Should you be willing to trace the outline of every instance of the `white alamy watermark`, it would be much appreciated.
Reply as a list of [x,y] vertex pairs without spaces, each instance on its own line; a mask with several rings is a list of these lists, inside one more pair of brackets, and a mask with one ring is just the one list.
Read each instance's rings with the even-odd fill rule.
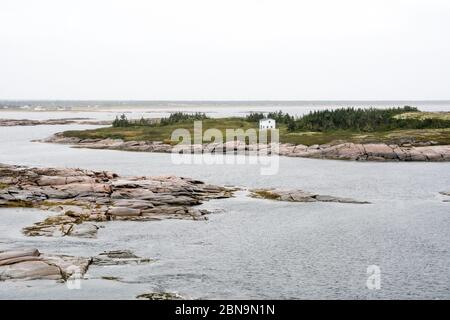
[[[260,171],[261,175],[274,175],[278,173],[279,167],[279,129],[256,130],[251,128],[246,130],[242,129],[225,129],[225,138],[222,130],[214,128],[210,128],[204,131],[202,121],[194,121],[193,136],[189,130],[183,128],[175,129],[171,135],[171,141],[178,142],[172,149],[171,157],[173,164],[192,164],[215,165],[219,164],[234,165],[243,165],[247,164],[260,166]],[[229,154],[243,155],[233,157]]]
[[69,290],[80,290],[81,288],[81,281],[83,277],[80,267],[73,265],[67,268],[66,272],[71,275],[66,279],[66,285]]
[[379,266],[375,265],[369,265],[366,270],[368,277],[366,281],[366,287],[370,290],[377,290],[381,289],[381,270]]

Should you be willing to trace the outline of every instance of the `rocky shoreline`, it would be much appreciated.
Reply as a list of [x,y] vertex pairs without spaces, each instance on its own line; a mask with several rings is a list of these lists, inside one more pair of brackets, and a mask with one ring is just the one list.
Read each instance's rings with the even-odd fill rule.
[[0,164],[0,207],[27,207],[55,211],[58,215],[53,215],[44,220],[24,229],[24,233],[29,236],[73,236],[89,238],[95,237],[99,228],[98,222],[121,220],[146,221],[166,219],[178,219],[205,220],[208,211],[195,208],[204,201],[211,199],[228,198],[232,196],[234,189],[211,185],[192,179],[172,176],[150,177],[121,177],[111,172],[74,169],[32,168]]
[[322,159],[363,161],[424,161],[435,162],[450,161],[450,145],[425,145],[419,146],[407,145],[390,145],[382,143],[361,144],[353,143],[341,143],[311,146],[287,144],[269,144],[247,145],[241,141],[234,141],[223,143],[213,143],[201,145],[178,145],[176,146],[159,141],[124,141],[120,139],[83,139],[72,137],[65,137],[62,133],[58,133],[48,138],[40,141],[51,143],[69,144],[79,148],[102,149],[145,152],[156,152],[169,153],[173,152],[186,153],[211,153],[222,154],[226,153],[243,154],[278,154],[282,156]]
[[5,126],[28,126],[49,125],[66,125],[70,124],[91,125],[111,125],[112,121],[106,121],[94,120],[87,118],[64,118],[62,119],[53,119],[41,120],[19,119],[0,119],[0,127]]
[[[39,236],[58,237],[69,236],[87,238],[95,238],[101,222],[122,220],[145,221],[168,219],[204,220],[210,212],[195,208],[206,200],[232,197],[237,188],[228,188],[212,185],[193,179],[172,176],[150,177],[122,177],[112,172],[75,169],[37,168],[0,164],[0,207],[27,207],[47,210],[57,213],[44,220],[22,230],[26,236]],[[153,259],[140,257],[128,250],[105,251],[93,256],[81,257],[48,253],[41,253],[37,248],[20,248],[8,249],[2,248],[0,252],[0,281],[19,280],[55,280],[63,283],[73,280],[86,278],[85,274],[91,266],[99,267],[130,264],[134,265],[152,263]],[[256,198],[292,202],[330,202],[360,204],[367,204],[371,202],[307,192],[296,189],[248,189],[248,196]],[[183,298],[176,293],[158,292],[138,294],[137,299],[178,299]],[[116,277],[106,276],[98,279],[114,281],[123,281]],[[450,191],[442,191],[441,195],[450,196]]]

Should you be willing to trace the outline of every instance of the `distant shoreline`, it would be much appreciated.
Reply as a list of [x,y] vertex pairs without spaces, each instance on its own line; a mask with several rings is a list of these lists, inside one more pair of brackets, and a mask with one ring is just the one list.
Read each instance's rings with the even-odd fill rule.
[[[446,162],[450,161],[450,145],[407,146],[391,145],[383,143],[358,144],[354,143],[341,143],[333,145],[317,145],[311,146],[287,144],[279,144],[275,150],[273,144],[261,145],[246,145],[237,141],[230,141],[225,143],[214,143],[199,145],[187,145],[177,149],[177,153],[194,154],[203,154],[207,153],[216,154],[270,155],[275,154],[280,156],[335,160],[367,161],[396,162],[394,161],[423,162]],[[56,134],[39,142],[66,144],[79,148],[125,151],[140,152],[173,153],[175,146],[159,141],[124,141],[120,139],[81,139],[73,137],[65,137],[61,134]]]
[[[218,107],[222,106],[233,107],[240,107],[244,106],[255,107],[259,106],[286,107],[295,106],[299,107],[306,106],[396,106],[413,105],[420,106],[424,104],[441,105],[446,105],[450,107],[450,99],[422,100],[23,100],[5,99],[0,101],[0,110],[7,106],[9,110],[15,110],[25,106],[34,107],[40,107],[52,108],[65,107],[73,111],[80,108],[97,109],[100,111],[105,108],[124,108],[167,107]],[[25,111],[32,111],[29,108]]]

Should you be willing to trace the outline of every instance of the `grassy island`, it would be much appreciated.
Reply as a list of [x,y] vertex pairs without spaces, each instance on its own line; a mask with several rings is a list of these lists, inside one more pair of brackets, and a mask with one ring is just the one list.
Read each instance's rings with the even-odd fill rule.
[[[450,112],[422,112],[415,108],[409,107],[401,108],[377,109],[366,109],[346,108],[342,109],[314,111],[302,117],[296,118],[280,111],[267,114],[267,116],[276,120],[280,135],[280,143],[287,143],[309,145],[343,142],[366,143],[382,142],[396,144],[430,142],[442,145],[450,145]],[[158,121],[146,119],[134,120],[129,120],[123,115],[114,121],[113,126],[91,130],[75,131],[67,131],[62,134],[67,137],[75,137],[83,139],[122,139],[126,141],[164,141],[168,143],[176,143],[169,140],[173,131],[180,128],[187,129],[193,134],[193,122],[201,119],[203,131],[213,128],[220,130],[225,135],[226,129],[258,129],[258,120],[266,116],[261,113],[252,113],[246,117],[234,117],[215,119],[200,113],[192,114],[178,112]]]

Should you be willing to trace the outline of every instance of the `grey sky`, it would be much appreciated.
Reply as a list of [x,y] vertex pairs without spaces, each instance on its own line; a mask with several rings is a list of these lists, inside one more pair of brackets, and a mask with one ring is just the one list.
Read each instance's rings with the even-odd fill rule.
[[166,99],[170,100],[257,99],[307,100],[316,99],[450,99],[450,1],[444,0],[245,0],[65,0],[0,0],[0,99]]

